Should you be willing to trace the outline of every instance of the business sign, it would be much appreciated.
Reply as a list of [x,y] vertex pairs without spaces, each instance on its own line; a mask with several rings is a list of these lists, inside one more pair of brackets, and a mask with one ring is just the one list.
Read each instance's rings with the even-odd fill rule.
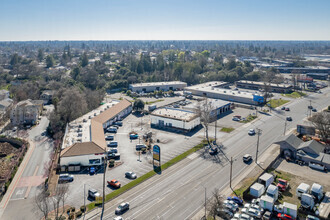
[[308,135],[315,135],[315,128],[311,126],[299,125],[297,125],[297,131],[299,134]]
[[160,167],[160,147],[158,145],[154,145],[153,148],[153,165],[159,167]]
[[253,101],[260,103],[264,103],[264,97],[259,95],[253,95]]

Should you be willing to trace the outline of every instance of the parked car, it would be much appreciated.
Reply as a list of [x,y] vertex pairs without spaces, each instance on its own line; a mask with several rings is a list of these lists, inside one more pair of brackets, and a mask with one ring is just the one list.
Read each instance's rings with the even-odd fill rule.
[[210,155],[214,155],[218,154],[218,148],[217,147],[215,148],[210,148],[209,151]]
[[251,208],[255,209],[262,213],[264,212],[264,209],[259,206],[260,205],[250,203],[246,203],[244,206],[244,208],[250,209]]
[[131,134],[130,133],[130,137],[129,135],[130,139],[138,139],[139,135],[138,137],[138,134],[133,134],[135,133]]
[[277,218],[283,220],[294,220],[294,218],[289,215],[282,213],[278,213]]
[[121,126],[123,125],[123,122],[122,121],[118,121],[114,123],[114,125]]
[[281,109],[282,110],[283,110],[287,109],[283,106]]
[[89,189],[88,192],[88,197],[89,197],[95,200],[97,197],[100,197],[100,194],[97,190],[93,189]]
[[259,218],[261,218],[261,212],[259,210],[252,208],[246,209],[248,208],[243,208],[241,211],[241,212],[246,214],[252,217]]
[[308,108],[309,109],[313,109],[313,106],[309,105]]
[[131,179],[136,179],[137,177],[137,175],[133,172],[130,171],[125,173],[125,177]]
[[253,129],[249,129],[248,134],[251,135],[255,135],[255,130]]
[[320,219],[316,217],[311,215],[307,215],[306,220],[320,220]]
[[113,135],[109,135],[105,137],[105,140],[109,141],[114,140],[114,136]]
[[125,203],[122,203],[116,208],[115,213],[116,214],[118,215],[123,213],[128,210],[129,210],[129,203],[127,202],[123,202]]
[[107,130],[107,132],[112,133],[117,133],[117,128],[112,126],[113,127],[109,127]]
[[113,187],[116,188],[120,188],[121,186],[121,184],[118,180],[114,179],[110,181],[107,181],[108,185]]
[[240,121],[240,119],[236,117],[233,117],[232,120],[235,121]]
[[246,164],[247,163],[252,160],[252,156],[250,154],[246,154],[243,156],[243,160]]
[[266,220],[270,220],[272,216],[272,213],[270,211],[266,211],[263,216],[263,219]]
[[286,106],[285,111],[290,111],[290,109],[291,108],[287,107]]
[[218,209],[217,211],[217,215],[221,217],[223,215],[220,215],[224,213],[227,217],[232,218],[234,214],[233,213],[232,211],[226,208],[222,208],[224,209]]
[[292,121],[292,117],[289,116],[287,117],[286,118],[287,121]]
[[120,153],[109,153],[108,155],[108,159],[120,159]]
[[314,107],[312,110],[313,112],[317,112],[317,111]]
[[222,203],[226,205],[226,204],[230,205],[236,212],[238,209],[238,204],[231,200],[226,200]]
[[142,144],[137,144],[136,146],[136,150],[139,151],[143,149],[143,148],[147,148],[146,145]]
[[72,182],[74,180],[74,176],[73,175],[65,174],[60,174],[59,177],[58,182]]
[[227,197],[227,200],[232,200],[233,201],[239,205],[243,205],[243,200],[236,196],[232,196],[234,197]]
[[248,215],[244,213],[240,214],[238,213],[237,212],[234,216],[235,219],[244,220],[253,220],[253,218]]
[[95,167],[90,167],[89,170],[89,174],[92,175],[96,174],[96,170]]
[[107,146],[110,147],[114,148],[118,147],[118,142],[116,141],[113,141],[109,142]]
[[108,152],[108,154],[117,153],[118,153],[118,152],[117,148],[111,148]]

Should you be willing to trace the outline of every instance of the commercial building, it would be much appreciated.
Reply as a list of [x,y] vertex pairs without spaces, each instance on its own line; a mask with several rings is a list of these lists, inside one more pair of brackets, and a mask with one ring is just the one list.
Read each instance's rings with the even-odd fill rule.
[[173,90],[171,91],[182,90],[186,87],[187,87],[187,83],[178,81],[172,81],[170,82],[159,82],[143,83],[131,84],[129,85],[129,89],[133,92],[141,93],[142,92],[146,92],[144,93],[158,91],[160,90],[165,91]]
[[115,122],[122,119],[132,112],[132,103],[125,99],[119,102],[117,101],[112,101],[111,103],[107,103],[101,106],[97,109],[79,118],[72,122],[67,126],[65,135],[63,139],[62,150],[60,156],[60,165],[62,170],[66,170],[71,166],[94,166],[101,165],[104,159],[107,147],[104,134],[104,130]]
[[187,110],[174,108],[164,107],[166,108],[160,108],[155,110],[150,114],[151,122],[151,126],[163,129],[181,129],[179,130],[189,131],[200,125],[200,118],[195,112]]
[[16,105],[12,110],[10,116],[11,121],[12,125],[35,125],[41,113],[43,108],[43,101],[37,100],[33,100],[29,99],[20,102],[16,104]]
[[295,73],[304,74],[312,72],[313,73],[326,73],[330,74],[330,68],[321,66],[317,66],[301,67],[285,67],[279,66],[281,67],[274,67],[278,69],[280,73]]
[[330,154],[328,154],[324,153],[326,149],[326,147],[318,142],[314,140],[304,142],[293,134],[289,134],[282,138],[276,142],[274,143],[280,145],[280,149],[281,155],[287,159],[295,161],[298,160],[302,161],[308,164],[310,162],[322,165],[326,167],[328,169],[330,169]]
[[327,73],[307,73],[306,75],[307,77],[311,77],[313,79],[324,80],[328,80],[329,76],[329,74]]
[[[230,111],[231,109],[231,104],[230,102],[218,99],[207,99],[207,104],[210,105],[211,110],[210,115],[211,119],[215,119],[215,116],[219,117],[220,115]],[[195,112],[201,104],[202,105],[206,103],[203,101],[200,102],[195,102],[183,107],[183,109],[189,110]]]
[[292,92],[293,86],[289,84],[279,84],[271,83],[259,82],[253,81],[242,80],[235,82],[235,83],[238,88],[250,89],[255,90],[264,90],[266,85],[269,87],[271,92],[282,93],[288,93]]
[[210,82],[196,85],[188,87],[185,88],[185,91],[190,93],[193,95],[207,97],[209,98],[225,100],[231,102],[235,102],[247,104],[252,105],[258,105],[263,103],[264,99],[263,95],[257,92],[254,93],[228,89],[222,88],[227,84],[226,82],[214,81],[215,82]]

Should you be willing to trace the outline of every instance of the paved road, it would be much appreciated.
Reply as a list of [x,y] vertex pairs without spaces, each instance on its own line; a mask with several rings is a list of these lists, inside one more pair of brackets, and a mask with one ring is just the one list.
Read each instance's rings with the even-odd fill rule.
[[[257,137],[247,135],[249,128],[258,128],[262,129],[262,134],[260,138],[259,153],[265,151],[272,143],[283,135],[284,131],[285,117],[288,115],[293,117],[293,122],[287,122],[287,131],[294,129],[297,123],[301,123],[306,116],[310,98],[312,101],[312,105],[318,109],[326,107],[330,102],[329,89],[325,89],[323,94],[314,94],[308,97],[302,99],[298,99],[287,105],[291,110],[290,112],[274,111],[269,116],[265,115],[260,119],[251,124],[244,125],[221,141],[225,146],[223,150],[225,154],[214,157],[196,154],[191,156],[191,160],[185,160],[185,164],[181,163],[177,168],[166,171],[153,182],[133,194],[128,192],[116,199],[116,202],[126,201],[130,202],[131,207],[129,211],[123,214],[124,219],[189,219],[198,211],[202,208],[204,200],[204,187],[207,187],[207,196],[209,197],[215,189],[220,189],[228,185],[229,179],[229,163],[227,158],[233,157],[234,161],[233,168],[234,177],[238,175],[246,169],[248,165],[244,164],[241,159],[244,154],[248,153],[252,154],[255,159]],[[119,204],[108,203],[105,213],[105,219],[112,219],[114,216],[114,209]],[[92,217],[97,220],[100,217]]]
[[[35,219],[41,217],[36,214],[33,202],[38,186],[43,183],[46,177],[44,175],[45,171],[43,166],[49,161],[52,150],[53,144],[52,140],[40,134],[45,131],[48,125],[49,121],[46,116],[41,118],[40,124],[32,128],[28,133],[28,137],[31,141],[33,150],[31,155],[26,165],[22,163],[24,167],[23,171],[20,177],[16,183],[14,182],[11,184],[16,184],[14,190],[11,192],[6,192],[11,194],[8,201],[2,201],[3,206],[1,208],[3,212],[2,217],[0,214],[0,219]],[[47,106],[48,111],[51,111],[53,107]]]

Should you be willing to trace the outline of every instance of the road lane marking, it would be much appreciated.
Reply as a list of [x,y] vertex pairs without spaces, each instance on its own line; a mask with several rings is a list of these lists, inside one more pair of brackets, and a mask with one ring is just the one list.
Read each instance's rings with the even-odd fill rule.
[[[30,192],[32,186],[30,186],[32,185],[28,186],[28,190],[27,188],[24,198],[26,199],[28,196]],[[33,176],[35,176],[39,168],[39,166],[37,166],[33,174]]]

